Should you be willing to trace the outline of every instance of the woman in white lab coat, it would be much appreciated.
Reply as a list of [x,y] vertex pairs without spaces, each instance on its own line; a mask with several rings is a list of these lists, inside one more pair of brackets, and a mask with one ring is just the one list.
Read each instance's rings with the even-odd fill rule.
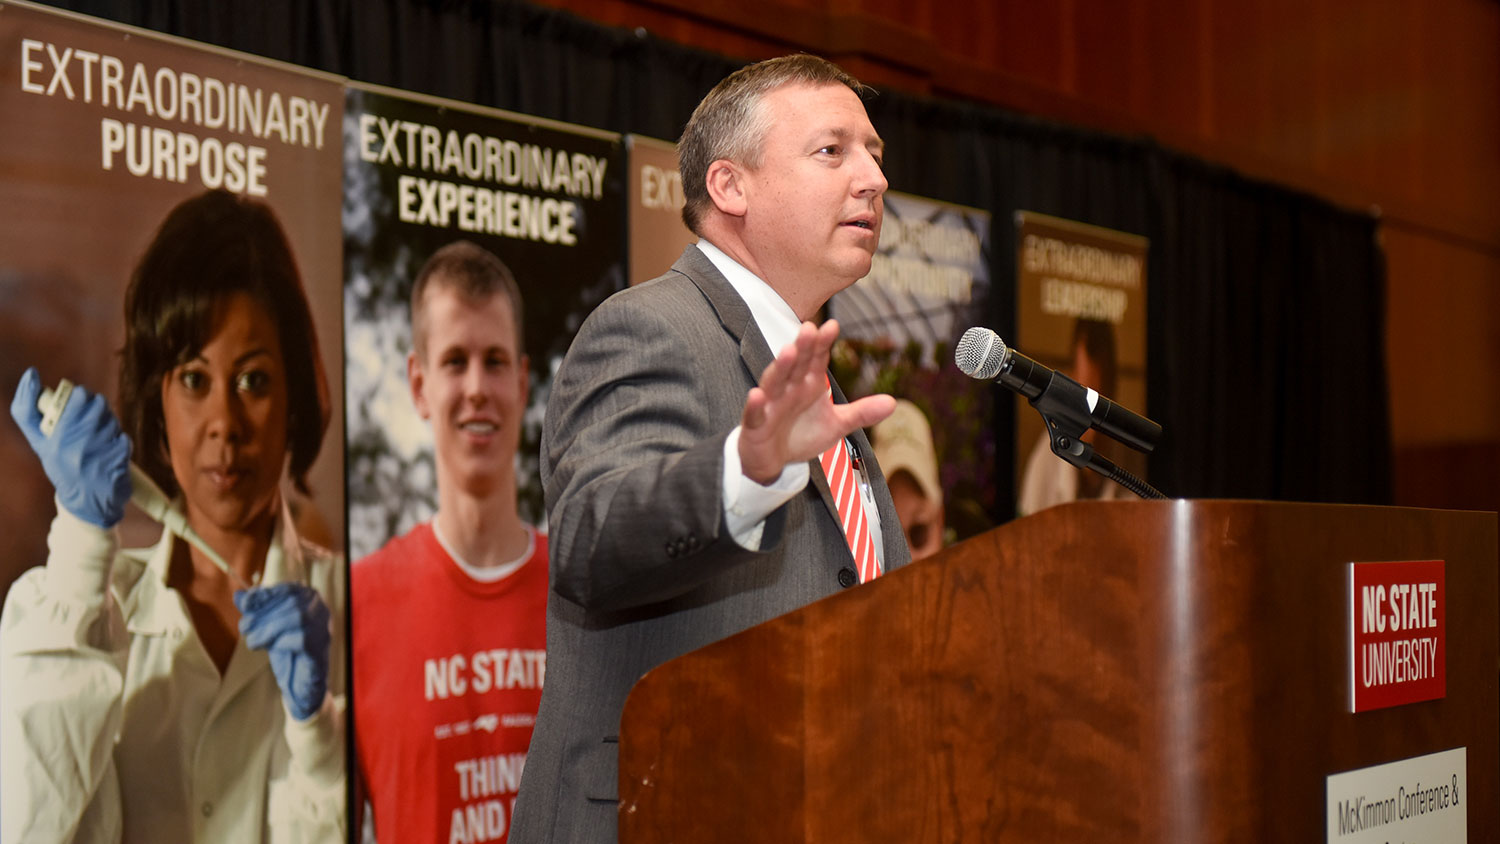
[[[102,398],[77,387],[50,433],[43,433],[36,370],[24,375],[11,410],[57,490],[58,512],[49,532],[49,559],[12,585],[0,621],[0,841],[343,841],[345,837],[343,567],[338,557],[298,539],[282,493],[285,477],[302,488],[328,424],[327,389],[306,297],[284,233],[267,205],[215,190],[179,204],[167,217],[133,274],[126,298],[126,337],[119,382],[120,425]],[[153,548],[121,550],[115,528],[131,493],[131,459],[184,511],[187,523],[228,565],[222,569],[205,553],[167,531]]]

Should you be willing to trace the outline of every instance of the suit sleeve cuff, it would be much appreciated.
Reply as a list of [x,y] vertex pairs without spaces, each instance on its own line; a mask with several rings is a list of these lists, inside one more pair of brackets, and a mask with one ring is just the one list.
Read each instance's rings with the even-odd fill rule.
[[741,430],[737,425],[726,438],[724,446],[723,473],[722,485],[725,521],[730,534],[740,546],[748,550],[759,550],[762,535],[767,517],[805,488],[810,476],[810,471],[806,462],[796,462],[786,465],[779,476],[770,485],[762,485],[743,475],[738,453],[738,442]]

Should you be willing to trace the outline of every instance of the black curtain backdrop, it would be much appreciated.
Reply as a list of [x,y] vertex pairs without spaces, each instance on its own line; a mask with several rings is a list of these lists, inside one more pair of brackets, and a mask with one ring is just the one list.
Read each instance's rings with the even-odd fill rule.
[[[884,92],[868,104],[872,121],[888,142],[887,172],[893,189],[987,209],[994,215],[991,326],[1004,337],[1014,337],[1015,210],[1030,210],[1147,236],[1151,242],[1148,260],[1148,408],[1167,433],[1150,461],[1150,481],[1169,495],[1386,504],[1391,500],[1391,455],[1384,357],[1384,266],[1373,218],[1161,148],[1146,138],[1114,136],[1069,128],[980,106]],[[51,5],[380,84],[610,130],[674,139],[703,93],[743,62],[661,41],[648,33],[605,27],[569,14],[517,3],[446,0],[81,0]],[[997,443],[1014,442],[1010,394],[1001,394],[997,406]],[[1002,522],[1015,510],[1008,484],[1002,484],[995,515]],[[997,458],[997,478],[1014,477],[1014,456],[1003,446]]]

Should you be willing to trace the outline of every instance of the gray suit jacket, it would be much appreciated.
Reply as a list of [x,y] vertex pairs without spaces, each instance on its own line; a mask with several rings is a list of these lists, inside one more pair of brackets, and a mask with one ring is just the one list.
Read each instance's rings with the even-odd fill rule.
[[[552,588],[548,610],[548,667],[543,696],[509,839],[513,844],[616,841],[619,724],[626,695],[639,676],[665,661],[837,592],[840,570],[854,567],[826,481],[814,460],[809,486],[768,518],[759,551],[744,550],[729,534],[722,518],[723,447],[726,437],[739,421],[745,398],[773,356],[744,301],[696,247],[689,247],[664,276],[609,298],[583,324],[552,385],[542,439],[541,470],[549,519]],[[852,436],[866,460],[882,526],[887,571],[909,562],[909,552],[886,485],[862,431]]]

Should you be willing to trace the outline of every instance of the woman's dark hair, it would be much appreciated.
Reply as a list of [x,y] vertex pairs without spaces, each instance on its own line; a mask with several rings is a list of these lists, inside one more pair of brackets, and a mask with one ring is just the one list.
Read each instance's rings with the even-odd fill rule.
[[119,378],[119,396],[123,424],[136,446],[135,461],[171,496],[179,491],[168,457],[162,401],[162,379],[177,367],[196,357],[211,338],[217,307],[231,294],[244,293],[265,307],[277,327],[287,382],[287,433],[291,475],[298,488],[307,493],[306,474],[318,454],[329,419],[328,391],[308,302],[287,239],[274,213],[263,203],[216,189],[183,201],[168,214],[134,270],[125,297],[126,335]]

